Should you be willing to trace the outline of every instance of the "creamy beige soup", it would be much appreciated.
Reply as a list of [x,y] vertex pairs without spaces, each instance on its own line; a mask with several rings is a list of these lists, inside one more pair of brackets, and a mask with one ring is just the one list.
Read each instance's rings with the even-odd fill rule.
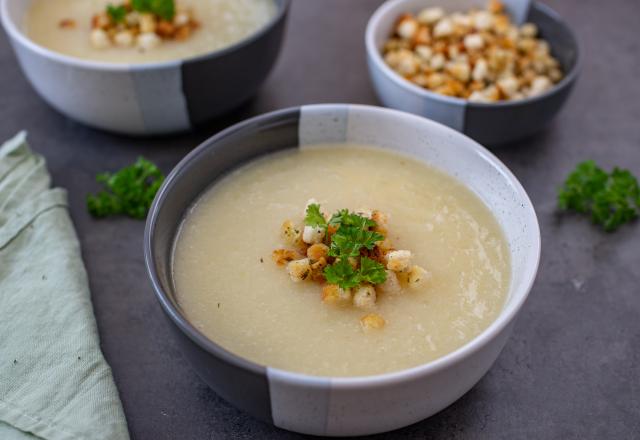
[[[187,40],[164,42],[158,47],[145,51],[135,48],[112,47],[104,49],[96,49],[90,44],[91,20],[95,13],[104,11],[108,4],[118,4],[123,2],[117,0],[34,0],[26,16],[24,25],[27,36],[37,44],[60,53],[83,59],[116,63],[143,63],[182,59],[214,51],[231,45],[249,36],[264,26],[275,16],[277,9],[274,0],[179,0],[178,4],[191,8],[201,25]],[[76,23],[76,27],[71,29],[62,29],[58,24],[64,19],[73,19]]]
[[[359,146],[317,146],[268,156],[248,164],[216,183],[189,211],[176,239],[173,267],[178,303],[190,321],[207,336],[230,351],[260,364],[297,372],[329,376],[370,375],[404,369],[434,360],[458,348],[479,334],[497,317],[503,306],[510,281],[510,262],[507,246],[500,227],[488,209],[473,193],[451,177],[413,159],[377,149]],[[389,235],[398,249],[411,249],[416,263],[429,270],[433,276],[420,291],[408,291],[393,297],[379,296],[375,311],[384,317],[387,323],[383,329],[365,332],[358,321],[366,312],[353,308],[336,308],[320,302],[321,286],[312,282],[293,283],[285,270],[276,266],[270,257],[272,250],[283,246],[279,231],[284,219],[302,220],[305,202],[313,197],[331,212],[343,208],[369,207],[389,213]]]

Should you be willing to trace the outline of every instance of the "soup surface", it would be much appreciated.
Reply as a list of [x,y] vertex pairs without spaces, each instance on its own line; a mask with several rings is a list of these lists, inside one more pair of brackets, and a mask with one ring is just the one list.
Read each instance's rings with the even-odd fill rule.
[[[510,262],[507,246],[500,227],[486,206],[469,190],[454,179],[414,159],[370,147],[349,146],[317,146],[269,155],[242,167],[219,181],[198,200],[187,215],[176,240],[173,262],[174,279],[178,303],[189,320],[208,337],[230,351],[261,364],[291,371],[328,376],[371,375],[409,368],[438,358],[458,348],[482,332],[499,314],[504,304],[510,281]],[[344,208],[356,209],[366,207],[389,213],[389,235],[397,249],[411,249],[415,263],[431,271],[432,277],[423,288],[396,296],[379,296],[375,311],[388,321],[383,329],[364,332],[358,320],[368,312],[354,308],[336,308],[321,302],[321,285],[309,281],[293,283],[285,270],[277,266],[270,257],[272,250],[281,247],[280,226],[285,219],[302,220],[305,202],[314,197],[329,213]]]
[[[159,46],[151,50],[143,51],[134,47],[129,48],[115,47],[104,49],[96,49],[90,44],[91,20],[94,14],[105,10],[107,5],[122,2],[113,0],[35,0],[26,15],[25,28],[27,36],[37,44],[63,54],[83,59],[116,63],[146,63],[182,59],[207,53],[227,47],[249,36],[264,26],[276,15],[277,7],[273,0],[179,0],[178,4],[191,8],[201,25],[187,40],[164,42]],[[71,29],[61,29],[59,23],[67,18],[76,21],[76,27]]]

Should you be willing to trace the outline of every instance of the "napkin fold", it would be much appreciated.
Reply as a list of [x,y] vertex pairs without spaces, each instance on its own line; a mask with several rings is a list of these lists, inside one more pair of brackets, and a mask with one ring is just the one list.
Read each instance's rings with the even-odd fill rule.
[[86,274],[76,234],[68,213],[66,192],[61,189],[50,189],[50,178],[44,159],[29,150],[24,131],[0,147],[0,440],[43,438],[47,440],[90,439],[119,440],[129,439],[125,418],[110,369],[101,352]]

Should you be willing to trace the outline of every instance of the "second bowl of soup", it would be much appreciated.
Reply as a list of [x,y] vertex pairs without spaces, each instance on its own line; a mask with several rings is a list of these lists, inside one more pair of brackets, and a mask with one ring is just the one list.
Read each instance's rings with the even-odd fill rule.
[[152,13],[132,9],[131,5],[145,2],[93,0],[0,0],[0,15],[21,67],[35,89],[49,104],[69,117],[91,126],[120,133],[136,135],[156,135],[187,130],[238,107],[252,97],[266,78],[276,60],[283,38],[289,0],[178,0],[153,4],[174,4],[175,8]]
[[203,379],[221,396],[258,417],[288,430],[317,435],[363,435],[399,428],[434,414],[464,394],[484,375],[499,354],[535,277],[540,249],[539,231],[534,210],[521,185],[497,159],[470,139],[439,124],[405,113],[372,107],[347,105],[316,105],[281,111],[258,117],[224,131],[191,153],[171,174],[157,196],[148,221],[145,241],[147,264],[156,293],[188,358]]

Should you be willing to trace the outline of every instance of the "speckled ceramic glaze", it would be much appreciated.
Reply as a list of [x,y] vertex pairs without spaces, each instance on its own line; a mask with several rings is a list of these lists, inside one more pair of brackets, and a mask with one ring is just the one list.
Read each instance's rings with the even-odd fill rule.
[[52,106],[69,117],[93,127],[131,135],[156,135],[184,131],[237,107],[253,96],[272,68],[280,49],[290,0],[276,0],[278,12],[268,25],[240,42],[227,48],[204,55],[177,61],[142,64],[115,64],[82,60],[57,53],[35,44],[27,38],[21,30],[23,18],[32,0],[0,0],[0,16],[24,72],[37,92]]
[[[147,222],[145,241],[146,263],[155,292],[186,356],[199,374],[219,395],[258,418],[282,428],[308,434],[338,436],[371,434],[400,428],[435,414],[462,396],[486,373],[504,346],[516,317],[528,294],[536,274],[540,252],[540,233],[534,208],[520,183],[497,158],[471,139],[438,123],[407,113],[376,107],[353,105],[310,105],[266,114],[236,125],[211,138],[191,153],[174,169],[157,195]],[[171,258],[176,232],[187,210],[203,191],[224,174],[258,156],[288,148],[301,148],[318,143],[340,143],[344,142],[374,145],[406,154],[446,172],[466,184],[493,212],[504,231],[509,247],[512,266],[512,279],[506,303],[498,319],[476,338],[459,349],[433,362],[406,370],[375,376],[348,378],[317,377],[284,371],[257,364],[234,355],[207,338],[188,322],[176,304],[172,279]]]
[[442,123],[461,132],[486,145],[504,144],[533,134],[545,127],[557,114],[568,97],[577,78],[580,68],[578,43],[572,32],[553,10],[541,3],[515,0],[504,1],[508,11],[516,23],[528,21],[537,24],[541,34],[550,44],[553,55],[559,60],[565,72],[565,77],[549,91],[537,97],[496,103],[478,103],[434,93],[418,86],[400,76],[387,66],[381,55],[382,47],[391,34],[394,23],[401,14],[407,12],[416,12],[427,6],[443,6],[449,11],[464,11],[473,7],[482,9],[486,4],[486,0],[450,0],[446,2],[439,0],[391,0],[384,3],[373,15],[368,24],[365,39],[370,76],[379,99],[385,106],[421,115]]

